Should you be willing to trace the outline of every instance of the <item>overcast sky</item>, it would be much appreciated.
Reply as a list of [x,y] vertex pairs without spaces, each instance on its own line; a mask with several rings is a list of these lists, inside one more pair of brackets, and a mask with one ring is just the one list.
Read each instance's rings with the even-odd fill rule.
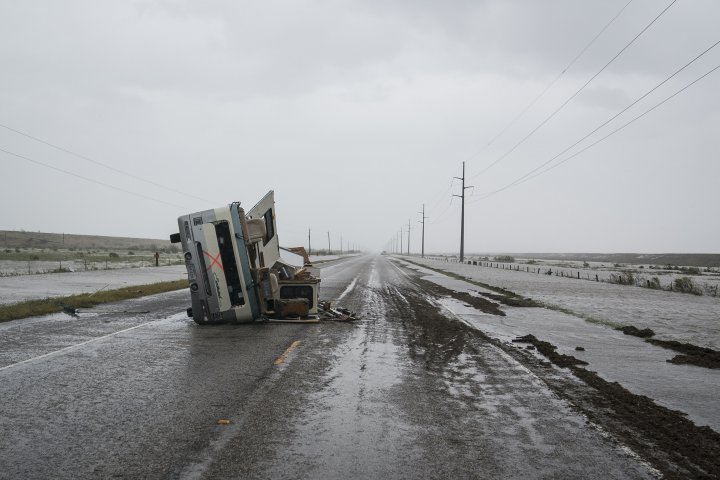
[[[426,252],[459,251],[461,188],[462,162],[466,160],[467,188],[465,251],[473,252],[720,252],[720,71],[716,71],[625,128],[543,175],[489,196],[554,157],[640,97],[720,39],[720,1],[679,0],[584,88],[581,88],[672,1],[646,0],[629,0],[321,1],[191,1],[0,0],[0,144],[2,229],[163,238],[177,230],[177,216],[241,200],[248,209],[270,189],[275,190],[281,245],[306,245],[310,227],[313,247],[326,248],[328,230],[335,249],[341,239],[374,250],[384,249],[411,222],[411,251],[420,251],[420,210],[426,204]],[[720,64],[719,45],[602,129],[555,160],[560,161],[641,114]],[[72,155],[4,128],[20,131],[86,158]],[[575,58],[606,25],[606,29],[573,64]]]

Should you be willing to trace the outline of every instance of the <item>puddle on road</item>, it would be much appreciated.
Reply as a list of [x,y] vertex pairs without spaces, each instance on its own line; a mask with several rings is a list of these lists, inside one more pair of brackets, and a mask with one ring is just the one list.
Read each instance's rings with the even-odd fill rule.
[[[441,305],[470,325],[497,339],[507,342],[518,336],[531,334],[558,347],[558,353],[574,356],[589,363],[588,369],[596,372],[605,380],[618,382],[633,393],[647,396],[653,399],[660,405],[686,413],[691,420],[699,426],[707,425],[720,432],[720,412],[717,408],[717,398],[720,394],[720,370],[713,370],[687,365],[675,365],[665,361],[675,356],[674,352],[651,345],[639,339],[601,325],[592,324],[574,316],[542,308],[523,308],[502,306],[507,316],[503,317],[483,313],[453,298],[439,299]],[[419,270],[427,274],[423,279],[456,290],[466,292],[482,290],[476,286],[460,280],[449,278],[424,268]],[[576,351],[575,347],[583,347],[585,351]]]

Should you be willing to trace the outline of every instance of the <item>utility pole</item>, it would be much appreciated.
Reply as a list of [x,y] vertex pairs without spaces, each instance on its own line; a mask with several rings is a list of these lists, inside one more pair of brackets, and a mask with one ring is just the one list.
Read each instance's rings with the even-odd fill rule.
[[311,230],[309,227],[308,232],[308,255],[312,254],[311,253]]
[[422,225],[422,243],[421,254],[421,258],[424,258],[424,247],[425,227],[425,221],[428,217],[425,216],[425,204],[423,204],[423,207],[422,212],[417,212],[422,215],[422,219],[419,223],[423,224]]
[[400,253],[402,256],[403,250],[403,234],[402,229],[401,227],[399,236],[400,240]]
[[407,251],[407,255],[410,256],[410,243],[411,225],[411,221],[409,218],[408,225],[408,232]]
[[465,163],[463,160],[463,172],[462,177],[453,177],[462,181],[462,186],[461,195],[452,195],[456,197],[460,197],[462,201],[461,212],[461,224],[460,247],[460,262],[463,263],[464,259],[464,217],[465,195],[465,190],[473,187],[465,186]]
[[330,237],[330,233],[328,230],[328,255],[331,255],[331,248]]
[[342,247],[343,243],[342,238],[342,234],[340,237],[340,254],[341,256],[343,252],[342,251]]

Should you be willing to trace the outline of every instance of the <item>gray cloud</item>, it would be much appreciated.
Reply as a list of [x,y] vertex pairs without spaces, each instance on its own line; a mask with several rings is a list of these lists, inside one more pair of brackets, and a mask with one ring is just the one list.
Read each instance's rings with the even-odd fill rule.
[[[610,139],[542,177],[479,202],[478,194],[499,188],[555,155],[714,42],[719,8],[713,1],[679,2],[560,113],[504,160],[480,176],[480,171],[511,148],[585,82],[668,3],[636,0],[539,102],[489,147],[484,147],[548,84],[627,1],[333,2],[144,1],[116,3],[78,1],[0,2],[0,122],[123,170],[211,200],[205,203],[122,175],[0,129],[0,147],[90,178],[177,205],[173,207],[103,187],[0,152],[4,177],[14,179],[1,193],[5,206],[3,227],[136,236],[164,236],[172,231],[177,215],[239,199],[249,205],[271,187],[276,190],[284,243],[305,243],[308,227],[378,249],[410,218],[415,227],[421,203],[427,203],[429,249],[457,250],[459,208],[448,187],[465,159],[475,192],[468,205],[468,250],[575,250],[716,251],[720,233],[711,217],[715,216],[720,99],[715,74]],[[720,47],[613,124],[620,125],[720,62]]]

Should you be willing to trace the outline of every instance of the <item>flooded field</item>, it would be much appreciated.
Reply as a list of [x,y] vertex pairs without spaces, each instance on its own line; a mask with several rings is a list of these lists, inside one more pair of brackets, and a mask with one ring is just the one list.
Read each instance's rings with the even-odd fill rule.
[[716,268],[661,265],[649,264],[619,264],[565,260],[548,260],[519,258],[512,262],[500,262],[490,259],[475,257],[468,260],[482,267],[518,271],[528,273],[555,276],[580,280],[601,282],[630,285],[661,290],[673,290],[677,279],[687,278],[700,294],[713,296],[720,296],[720,269]]
[[[720,350],[720,298],[706,295],[697,295],[601,282],[582,280],[577,280],[577,276],[558,276],[532,272],[437,261],[412,259],[434,268],[439,268],[481,282],[506,289],[552,306],[571,311],[582,318],[611,326],[631,325],[641,328],[650,328],[662,339],[685,342]],[[706,277],[711,281],[716,281],[714,277]]]

